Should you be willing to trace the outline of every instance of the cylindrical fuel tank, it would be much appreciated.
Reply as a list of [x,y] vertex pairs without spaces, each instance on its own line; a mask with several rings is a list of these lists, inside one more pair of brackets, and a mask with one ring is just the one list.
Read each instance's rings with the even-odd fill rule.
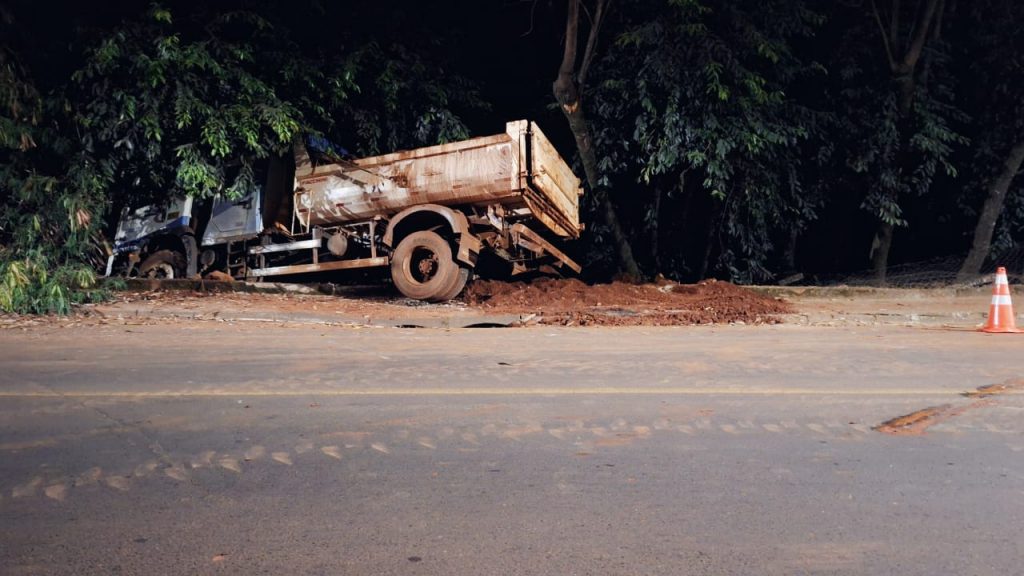
[[360,184],[332,174],[304,180],[295,194],[294,204],[298,219],[304,226],[338,224],[371,219],[375,216],[389,213],[400,210],[409,205],[411,196],[409,189],[402,189],[389,182],[376,186]]
[[410,206],[429,203],[447,205],[486,204],[490,203],[521,204],[524,178],[520,173],[518,143],[506,134],[357,160],[351,165],[329,165],[315,168],[298,178],[294,204],[297,218],[304,226],[340,224],[371,219],[376,216],[390,216]]

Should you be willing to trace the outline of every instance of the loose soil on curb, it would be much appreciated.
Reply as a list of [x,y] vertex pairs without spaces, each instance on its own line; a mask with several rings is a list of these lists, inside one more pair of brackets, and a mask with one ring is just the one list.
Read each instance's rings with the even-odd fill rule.
[[780,322],[778,315],[794,312],[785,301],[725,282],[709,280],[693,285],[667,283],[638,285],[619,282],[607,284],[588,285],[576,279],[544,279],[524,282],[477,281],[468,286],[461,297],[469,306],[495,313],[537,314],[539,321],[548,324],[575,325],[650,326],[728,323],[760,324]]

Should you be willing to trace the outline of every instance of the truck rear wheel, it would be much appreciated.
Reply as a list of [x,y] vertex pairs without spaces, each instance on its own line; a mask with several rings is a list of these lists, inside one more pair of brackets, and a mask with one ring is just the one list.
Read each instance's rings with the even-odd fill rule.
[[442,301],[452,300],[462,292],[468,282],[470,275],[470,269],[460,266],[454,283],[450,290],[441,295]]
[[185,276],[186,261],[184,255],[172,250],[165,249],[153,253],[140,265],[139,272],[140,277],[159,279],[170,279],[181,278]]
[[434,302],[446,301],[454,297],[463,288],[468,277],[468,270],[463,269],[454,261],[449,243],[437,233],[430,231],[418,231],[407,236],[399,242],[392,257],[391,268],[391,276],[396,286],[401,293],[410,298]]

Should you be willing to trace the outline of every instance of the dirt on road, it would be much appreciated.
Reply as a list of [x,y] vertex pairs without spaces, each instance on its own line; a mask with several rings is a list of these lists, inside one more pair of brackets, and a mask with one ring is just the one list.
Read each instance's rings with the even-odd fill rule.
[[657,284],[631,284],[620,282],[606,284],[588,285],[574,279],[544,279],[528,282],[476,281],[468,287],[461,297],[471,306],[499,313],[532,313],[543,317],[546,323],[572,325],[684,325],[726,323],[777,323],[781,314],[792,313],[792,307],[780,298],[774,298],[725,282],[708,280],[690,286],[664,282]]

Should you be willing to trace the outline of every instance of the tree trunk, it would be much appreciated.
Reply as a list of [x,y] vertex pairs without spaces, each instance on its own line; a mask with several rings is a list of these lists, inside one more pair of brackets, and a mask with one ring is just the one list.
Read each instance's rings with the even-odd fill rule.
[[957,281],[965,281],[978,274],[990,250],[991,242],[995,227],[1004,206],[1005,198],[1012,181],[1024,162],[1024,141],[1020,141],[1012,148],[1004,163],[1002,171],[990,182],[988,195],[985,200],[978,219],[971,248],[957,275]]
[[662,273],[659,255],[659,245],[660,233],[659,228],[661,208],[661,202],[663,194],[661,186],[654,186],[654,196],[652,208],[654,218],[650,225],[651,258],[654,264],[654,270],[656,274]]
[[894,229],[894,225],[886,222],[881,222],[873,242],[871,258],[875,284],[881,286],[885,285],[889,254],[892,244]]
[[722,204],[716,200],[708,221],[708,226],[706,233],[703,253],[697,273],[696,281],[700,281],[706,278],[710,266],[712,253],[715,242],[716,233],[720,224],[720,220],[722,213]]
[[794,226],[790,231],[786,246],[783,253],[783,268],[786,273],[790,273],[797,272],[796,261],[796,255],[798,242],[801,230],[800,227]]
[[584,117],[580,99],[562,101],[557,88],[555,94],[567,119],[575,139],[589,188],[599,203],[601,216],[611,232],[618,250],[619,262],[622,271],[632,279],[639,280],[641,275],[630,244],[619,221],[618,214],[606,190],[599,186],[599,176],[597,161],[589,126]]
[[[927,0],[912,30],[914,35],[904,49],[899,42],[900,14],[900,0],[894,0],[890,17],[890,24],[888,32],[883,25],[877,8],[873,0],[871,4],[873,13],[879,27],[888,63],[896,84],[900,133],[904,132],[904,125],[912,110],[917,83],[915,76],[918,64],[930,34],[936,41],[939,36],[942,13],[945,8],[945,0]],[[881,221],[873,241],[871,255],[874,280],[877,285],[884,285],[886,281],[886,270],[893,239],[894,225]],[[897,159],[897,163],[902,163],[905,157],[906,147],[901,145]],[[899,202],[898,191],[893,201]]]
[[[635,280],[639,280],[641,275],[630,244],[620,223],[617,212],[607,191],[599,187],[599,170],[590,127],[584,115],[580,90],[574,77],[576,58],[580,0],[568,0],[568,10],[564,54],[556,79],[552,84],[553,93],[565,116],[575,139],[589,188],[598,201],[602,218],[611,231],[618,250],[620,270]],[[582,67],[577,77],[585,78],[590,64],[606,0],[600,0],[590,32]]]
[[[884,286],[886,282],[888,259],[892,246],[894,230],[894,225],[881,221],[879,225],[873,242],[872,253],[872,267],[874,278],[874,283],[879,286]],[[896,80],[898,96],[898,117],[901,133],[905,130],[906,121],[910,115],[913,103],[913,98],[916,87],[913,68],[902,66],[893,72],[899,75]],[[903,163],[906,156],[906,146],[900,145],[896,155],[896,163]],[[898,196],[894,201],[898,202]]]
[[677,213],[669,213],[670,218],[677,224],[670,227],[667,236],[671,245],[679,247],[676,251],[676,257],[672,262],[671,271],[680,277],[689,278],[693,276],[695,258],[693,257],[696,242],[690,240],[694,235],[691,231],[697,229],[691,221],[695,210],[693,206],[694,198],[693,185],[687,186],[685,179],[686,171],[684,170],[680,178],[679,191],[681,196]]

